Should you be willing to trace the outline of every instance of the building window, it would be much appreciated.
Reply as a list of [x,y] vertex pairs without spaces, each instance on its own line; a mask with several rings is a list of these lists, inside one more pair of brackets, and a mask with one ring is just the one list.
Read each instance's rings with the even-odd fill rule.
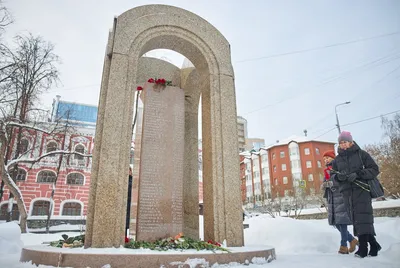
[[260,174],[259,171],[255,171],[254,173],[254,177],[257,178],[261,175]]
[[311,168],[312,166],[312,165],[311,161],[306,161],[306,166],[307,168]]
[[294,156],[298,155],[299,153],[299,149],[297,145],[294,145],[294,143],[291,143],[289,147],[289,155]]
[[83,185],[84,183],[84,176],[80,173],[71,173],[67,175],[67,184],[72,185]]
[[325,181],[324,180],[324,175],[321,173],[319,173],[319,177],[321,182]]
[[19,153],[22,154],[23,154],[28,151],[29,145],[29,141],[27,139],[23,138],[20,141],[19,149]]
[[282,164],[281,169],[282,167],[282,171],[286,171],[287,169],[286,164]]
[[275,173],[276,171],[276,166],[274,164],[273,169]]
[[275,153],[272,153],[272,159],[275,160],[276,158]]
[[[0,220],[2,221],[6,221],[8,218],[8,213],[7,211],[8,207],[8,203],[4,203],[6,204],[1,205],[0,212]],[[19,220],[19,212],[17,204],[14,203],[12,209],[12,220],[15,221]]]
[[284,158],[285,156],[285,152],[284,151],[280,151],[280,158]]
[[54,141],[52,141],[48,143],[46,147],[46,153],[53,152],[51,151],[56,151],[58,147],[56,142]]
[[285,177],[283,177],[283,184],[288,184],[288,179],[285,175]]
[[305,155],[310,155],[310,149],[309,148],[305,148],[304,151]]
[[319,148],[315,148],[316,154],[319,155],[320,155],[320,153]]
[[81,204],[76,202],[69,202],[64,204],[62,212],[62,216],[80,216],[82,208],[81,209]]
[[262,162],[267,162],[268,160],[268,155],[265,154],[261,156],[262,160]]
[[258,167],[259,166],[259,162],[258,157],[257,158],[253,160],[253,167]]
[[276,178],[274,179],[275,185],[278,185],[278,179]]
[[317,164],[318,168],[321,168],[322,167],[320,159],[319,161],[318,159]]
[[51,171],[48,171],[44,170],[39,172],[37,182],[40,183],[54,183],[56,179],[57,176],[55,172]]
[[250,163],[246,163],[246,169],[247,171],[251,171],[251,168]]
[[[75,146],[75,152],[83,154],[85,153],[85,147],[83,145],[79,144]],[[74,159],[81,160],[83,160],[84,157],[81,155],[75,154],[74,157]]]
[[18,171],[16,178],[16,181],[25,181],[27,173],[24,169],[19,168]]
[[31,216],[40,216],[47,215],[50,206],[50,202],[48,201],[38,200],[40,201],[35,201],[33,205],[32,212]]
[[313,174],[308,174],[308,181],[313,181]]
[[265,168],[262,168],[262,174],[265,175],[267,174],[267,168],[263,167]]
[[246,190],[247,196],[251,196],[251,194],[252,190],[251,185],[247,185],[249,186],[246,186]]

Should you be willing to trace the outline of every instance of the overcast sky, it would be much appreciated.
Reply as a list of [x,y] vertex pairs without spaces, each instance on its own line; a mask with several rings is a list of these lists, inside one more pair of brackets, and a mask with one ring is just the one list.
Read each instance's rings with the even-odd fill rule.
[[[58,94],[65,100],[97,105],[107,36],[114,17],[136,6],[159,3],[176,6],[193,12],[207,20],[219,30],[231,44],[232,58],[235,74],[236,94],[238,114],[248,119],[248,132],[250,137],[264,138],[268,144],[291,135],[304,135],[302,130],[307,129],[310,138],[336,141],[337,129],[327,131],[335,127],[334,105],[347,101],[352,104],[338,107],[339,118],[342,125],[400,110],[400,1],[396,0],[302,0],[246,0],[212,0],[170,0],[166,1],[126,0],[3,0],[14,16],[15,23],[8,28],[6,38],[10,43],[12,35],[27,33],[39,34],[56,45],[56,53],[63,59],[60,68],[62,85],[53,89],[42,97],[43,105],[50,107],[53,98]],[[378,142],[383,138],[379,118],[342,127],[342,130],[351,131],[355,140],[362,145]],[[180,66],[182,58],[171,52],[156,52],[157,57],[165,57]]]

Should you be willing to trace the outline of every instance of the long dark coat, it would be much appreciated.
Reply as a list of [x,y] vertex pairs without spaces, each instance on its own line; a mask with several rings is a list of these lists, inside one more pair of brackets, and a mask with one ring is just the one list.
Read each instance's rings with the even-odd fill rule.
[[357,178],[354,182],[350,182],[347,180],[339,181],[339,190],[343,195],[344,200],[352,218],[354,229],[354,235],[359,236],[365,234],[370,234],[375,235],[372,202],[371,196],[368,187],[361,187],[360,185],[368,184],[368,180],[374,179],[379,173],[379,169],[377,165],[370,155],[359,147],[355,142],[354,145],[346,150],[338,149],[338,155],[333,162],[333,169],[342,173],[350,174],[355,172],[357,174]]
[[328,221],[330,225],[344,224],[348,225],[352,225],[350,210],[347,207],[342,194],[339,189],[339,183],[336,179],[336,175],[333,174],[329,177],[333,184],[331,187],[326,188],[326,197],[328,208]]

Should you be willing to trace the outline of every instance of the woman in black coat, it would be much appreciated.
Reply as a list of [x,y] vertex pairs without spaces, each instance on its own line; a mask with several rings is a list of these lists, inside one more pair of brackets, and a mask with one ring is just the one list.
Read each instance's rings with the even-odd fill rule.
[[[328,151],[323,154],[323,158],[327,168],[324,169],[324,181],[321,187],[325,190],[324,193],[324,198],[326,198],[328,210],[328,221],[329,225],[335,226],[340,233],[341,237],[340,245],[338,253],[341,254],[348,254],[354,252],[358,244],[358,240],[353,237],[348,231],[347,226],[352,224],[350,212],[345,203],[343,196],[339,190],[339,182],[334,178],[338,175],[334,174],[329,174],[332,169],[332,163],[335,157],[335,153],[332,149],[332,151]],[[348,248],[348,242],[350,246]]]
[[[375,237],[372,201],[368,185],[368,180],[374,179],[379,173],[379,169],[377,165],[370,155],[359,147],[353,140],[350,132],[343,131],[338,137],[339,145],[338,154],[333,163],[333,170],[338,172],[337,179],[339,182],[339,190],[343,195],[344,200],[352,218],[354,229],[354,235],[358,236],[359,240],[359,248],[355,255],[362,258],[368,255],[373,256],[377,256],[378,252],[381,248]],[[368,242],[370,246],[370,250],[368,254]]]

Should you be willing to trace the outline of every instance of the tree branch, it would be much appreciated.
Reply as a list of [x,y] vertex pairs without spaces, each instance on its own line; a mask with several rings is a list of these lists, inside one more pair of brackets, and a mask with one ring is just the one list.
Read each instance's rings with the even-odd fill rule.
[[79,155],[83,157],[87,157],[90,158],[93,156],[90,154],[85,154],[78,152],[74,151],[62,150],[58,150],[50,152],[49,152],[42,155],[36,158],[26,159],[24,159],[20,158],[9,161],[6,166],[6,170],[8,171],[9,169],[17,164],[21,163],[32,164],[32,165],[38,162],[44,158],[49,157],[56,155]]

